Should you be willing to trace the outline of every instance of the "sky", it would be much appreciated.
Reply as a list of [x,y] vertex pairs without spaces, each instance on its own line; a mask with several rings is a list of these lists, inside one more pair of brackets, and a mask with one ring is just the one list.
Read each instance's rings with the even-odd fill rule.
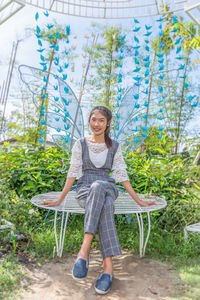
[[[42,13],[43,11],[28,5],[0,26],[1,45],[0,52],[0,88],[5,80],[8,68],[8,64],[11,52],[13,41],[21,40],[19,43],[16,60],[17,64],[27,64],[35,67],[39,67],[39,57],[36,51],[37,47],[37,40],[32,33],[30,35],[30,30],[25,30],[25,28],[32,28],[36,26],[35,15],[38,11],[40,16],[39,22],[51,23],[51,21],[56,20],[59,24],[70,25],[71,29],[71,34],[70,41],[71,45],[76,45],[77,47],[83,44],[85,40],[85,34],[88,34],[91,30],[91,26],[92,22],[96,22],[103,24],[120,24],[126,28],[133,26],[133,20],[129,19],[117,20],[100,20],[83,18],[57,14],[51,12],[48,19],[44,17]],[[11,84],[10,92],[7,106],[6,115],[9,115],[11,111],[16,109],[15,107],[21,100],[17,98],[19,94],[15,84],[15,79],[17,75],[17,71],[15,71]],[[138,19],[148,24],[152,24],[152,17],[147,17]],[[75,80],[80,80],[80,75],[81,69],[77,68],[74,74]],[[191,125],[195,128],[200,127],[199,122],[199,116],[196,118]],[[196,52],[197,58],[200,57],[199,53]],[[185,14],[184,19],[189,20]],[[197,71],[198,67],[197,65],[195,72]],[[1,104],[0,109],[2,109]]]

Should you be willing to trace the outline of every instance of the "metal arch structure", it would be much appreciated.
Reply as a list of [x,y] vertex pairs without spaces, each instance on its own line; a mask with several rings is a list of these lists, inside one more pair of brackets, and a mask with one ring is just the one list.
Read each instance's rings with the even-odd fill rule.
[[109,19],[119,19],[136,17],[145,16],[151,16],[160,14],[162,10],[163,5],[168,4],[168,5],[172,11],[177,11],[183,9],[183,5],[188,1],[186,0],[168,0],[170,1],[162,0],[104,0],[25,0],[24,3],[56,12],[64,14],[82,17],[92,18]]
[[198,24],[199,27],[200,25],[200,17],[199,19],[200,11],[200,2],[199,0],[189,1],[188,2],[184,7],[184,10],[193,21]]
[[192,19],[199,24],[200,22],[197,17],[194,17],[193,10],[200,7],[200,1],[190,0],[122,0],[0,0],[0,24],[4,23],[8,18],[12,17],[15,13],[23,8],[26,4],[29,5],[50,11],[68,15],[88,18],[109,19],[121,19],[137,17],[153,16],[158,15],[163,11],[163,5],[168,5],[169,9],[174,12],[182,10],[185,10]]
[[22,0],[21,2],[12,0],[0,0],[0,25],[2,24],[14,15],[25,6],[25,3],[22,3]]

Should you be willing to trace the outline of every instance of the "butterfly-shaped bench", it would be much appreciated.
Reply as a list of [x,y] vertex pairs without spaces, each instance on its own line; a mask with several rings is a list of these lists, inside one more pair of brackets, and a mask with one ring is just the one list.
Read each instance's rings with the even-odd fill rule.
[[[150,213],[164,208],[168,204],[164,199],[157,196],[150,196],[142,194],[138,194],[141,200],[146,201],[155,201],[156,205],[146,207],[142,207],[137,204],[126,192],[119,192],[119,196],[115,202],[115,214],[136,214],[139,227],[140,238],[139,247],[140,257],[143,257],[145,255],[145,251],[149,237],[151,228]],[[61,258],[63,251],[64,241],[66,230],[69,214],[76,214],[78,213],[83,214],[85,213],[84,209],[80,207],[76,199],[76,191],[70,191],[64,200],[59,206],[51,207],[47,207],[43,205],[40,205],[41,202],[54,200],[58,198],[61,192],[50,192],[34,196],[31,200],[32,203],[38,207],[53,210],[55,211],[54,226],[55,240],[56,238],[57,255]],[[147,234],[145,239],[144,237],[144,233],[143,214],[147,214],[148,222],[148,229]],[[62,217],[61,222],[60,233],[57,233],[57,220],[58,212],[62,212]]]
[[192,224],[185,227],[184,230],[184,236],[185,242],[187,241],[188,237],[188,231],[193,233],[195,232],[200,234],[200,223],[195,223],[197,224]]

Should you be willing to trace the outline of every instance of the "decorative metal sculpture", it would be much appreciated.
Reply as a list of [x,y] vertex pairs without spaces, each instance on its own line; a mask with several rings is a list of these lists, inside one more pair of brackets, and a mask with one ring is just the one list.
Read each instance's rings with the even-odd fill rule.
[[[133,71],[133,82],[132,87],[128,89],[124,95],[122,95],[122,88],[123,76],[122,72],[123,60],[123,48],[120,48],[120,58],[118,81],[117,111],[114,117],[114,124],[112,130],[112,137],[124,145],[127,151],[131,151],[137,149],[143,142],[148,135],[149,130],[153,126],[157,126],[160,133],[157,138],[162,139],[163,121],[163,107],[166,94],[162,84],[166,73],[164,60],[164,45],[161,38],[163,34],[162,26],[165,18],[161,17],[157,19],[159,31],[158,34],[160,38],[159,47],[153,58],[150,46],[150,37],[152,33],[152,26],[145,25],[145,32],[142,34],[142,32],[139,20],[134,19],[133,38],[134,44],[132,47],[134,51],[133,63],[134,67]],[[33,96],[34,103],[40,110],[41,137],[39,142],[43,143],[43,135],[45,135],[47,127],[52,129],[51,134],[54,142],[62,148],[69,151],[75,140],[84,136],[84,122],[82,110],[79,102],[74,92],[66,82],[67,76],[66,71],[68,64],[61,65],[59,55],[55,56],[53,61],[57,69],[59,76],[51,73],[47,69],[47,61],[42,53],[45,49],[41,40],[42,32],[38,24],[36,27],[36,35],[40,49],[36,50],[40,53],[41,64],[44,70],[24,65],[20,65],[19,69],[22,81],[27,85]],[[50,48],[54,49],[54,53],[58,53],[59,47],[58,43],[59,35],[58,31],[48,35],[48,38],[51,43]],[[185,90],[189,85],[184,74],[185,69],[185,65],[181,63],[178,67],[170,71],[178,71],[178,76],[183,76]],[[177,60],[179,61],[185,58],[181,54],[180,38],[175,41]],[[188,99],[194,107],[198,105],[193,100],[197,95],[189,95]],[[66,43],[69,44],[70,26],[66,26]],[[140,40],[143,34],[144,39],[144,44],[142,48],[145,52],[140,53],[141,44]],[[126,36],[122,36],[120,40],[121,46],[124,43]],[[151,65],[157,60],[157,70]],[[50,31],[54,25],[49,23],[47,26]],[[37,12],[34,19],[38,22],[39,16]],[[176,17],[173,17],[173,24],[177,23]],[[156,86],[152,84],[156,79]],[[43,14],[48,18],[48,13]],[[171,31],[175,32],[176,28]],[[64,51],[68,54],[67,50]]]

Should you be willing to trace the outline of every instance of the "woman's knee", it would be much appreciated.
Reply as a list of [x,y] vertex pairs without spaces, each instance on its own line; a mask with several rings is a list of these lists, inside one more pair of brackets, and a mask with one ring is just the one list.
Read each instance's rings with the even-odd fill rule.
[[91,185],[90,189],[93,189],[91,190],[95,189],[96,190],[103,189],[103,181],[99,180],[94,181]]

